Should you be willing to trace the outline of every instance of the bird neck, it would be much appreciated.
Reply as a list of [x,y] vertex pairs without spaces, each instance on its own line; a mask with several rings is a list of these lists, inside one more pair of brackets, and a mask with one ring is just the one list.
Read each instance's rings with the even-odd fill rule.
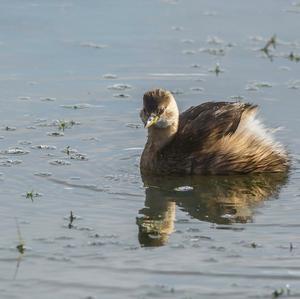
[[148,130],[148,138],[146,146],[151,152],[155,152],[162,149],[165,146],[170,142],[172,141],[176,134],[178,129],[178,122],[177,122],[165,128],[161,128],[151,127]]

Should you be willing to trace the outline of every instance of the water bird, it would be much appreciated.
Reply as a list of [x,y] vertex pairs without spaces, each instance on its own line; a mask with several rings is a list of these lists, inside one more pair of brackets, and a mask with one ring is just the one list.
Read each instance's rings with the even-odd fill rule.
[[148,138],[141,157],[140,167],[142,175],[198,174],[202,175],[211,174],[239,174],[273,172],[286,172],[289,167],[289,157],[282,145],[274,141],[272,136],[256,116],[258,109],[257,105],[239,102],[207,102],[190,108],[180,114],[174,97],[170,91],[159,88],[146,92],[143,97],[143,108],[140,113],[140,117],[148,131]]

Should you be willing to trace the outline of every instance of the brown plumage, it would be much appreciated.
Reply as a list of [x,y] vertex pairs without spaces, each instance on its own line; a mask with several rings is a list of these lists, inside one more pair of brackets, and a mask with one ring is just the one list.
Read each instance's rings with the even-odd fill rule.
[[274,141],[260,122],[255,117],[257,106],[247,103],[209,102],[190,108],[179,115],[177,105],[174,98],[170,92],[160,89],[155,89],[144,94],[144,107],[140,115],[148,131],[148,139],[141,158],[141,173],[146,174],[226,174],[272,172],[286,172],[289,165],[288,157],[282,146]]

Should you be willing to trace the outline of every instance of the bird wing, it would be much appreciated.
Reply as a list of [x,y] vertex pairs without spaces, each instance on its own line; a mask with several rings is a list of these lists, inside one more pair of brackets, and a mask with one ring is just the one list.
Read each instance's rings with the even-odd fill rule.
[[207,146],[211,145],[223,137],[234,134],[242,120],[256,113],[258,106],[247,103],[242,103],[238,102],[234,103],[226,102],[208,102],[197,106],[192,107],[180,114],[179,121],[179,127],[176,136],[171,143],[172,150],[181,153],[201,150],[204,145]]

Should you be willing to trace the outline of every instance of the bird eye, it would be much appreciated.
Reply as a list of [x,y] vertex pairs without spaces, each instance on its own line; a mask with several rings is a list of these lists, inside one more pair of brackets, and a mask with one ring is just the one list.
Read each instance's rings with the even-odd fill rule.
[[163,114],[163,113],[165,109],[164,108],[160,108],[158,112],[159,115]]

